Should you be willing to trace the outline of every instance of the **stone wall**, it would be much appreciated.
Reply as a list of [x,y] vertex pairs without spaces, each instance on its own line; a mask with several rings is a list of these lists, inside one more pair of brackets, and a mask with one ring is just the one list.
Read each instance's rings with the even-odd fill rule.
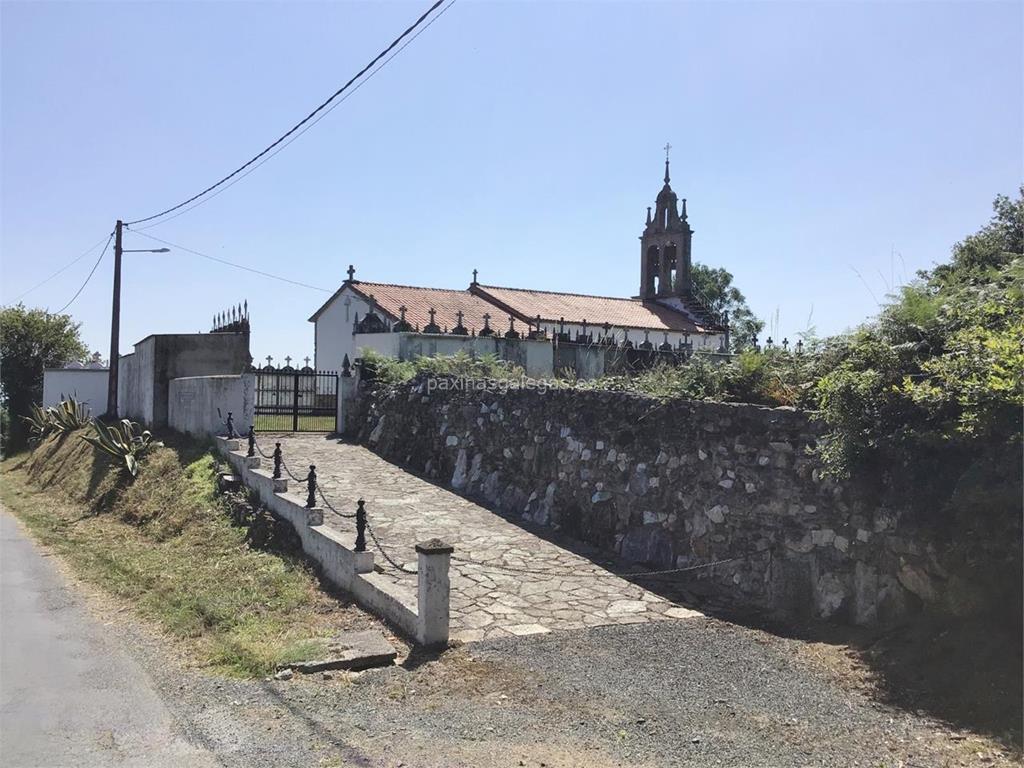
[[740,605],[816,615],[861,624],[891,621],[928,605],[939,610],[964,613],[978,605],[976,585],[950,570],[947,545],[932,531],[909,528],[900,511],[873,504],[852,489],[825,478],[810,452],[820,428],[805,414],[792,409],[682,401],[663,403],[627,393],[574,391],[510,391],[503,393],[451,388],[431,388],[422,380],[391,391],[366,395],[358,422],[359,438],[382,456],[441,482],[496,509],[561,531],[654,568],[682,567],[738,557],[739,561],[689,573],[687,577],[727,595]]

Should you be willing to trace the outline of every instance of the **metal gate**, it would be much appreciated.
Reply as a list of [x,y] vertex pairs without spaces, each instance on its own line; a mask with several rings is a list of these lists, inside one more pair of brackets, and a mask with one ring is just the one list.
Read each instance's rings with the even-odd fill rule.
[[258,432],[336,432],[337,418],[338,376],[336,372],[316,371],[308,367],[296,370],[288,366],[277,368],[269,365],[255,370],[255,427]]

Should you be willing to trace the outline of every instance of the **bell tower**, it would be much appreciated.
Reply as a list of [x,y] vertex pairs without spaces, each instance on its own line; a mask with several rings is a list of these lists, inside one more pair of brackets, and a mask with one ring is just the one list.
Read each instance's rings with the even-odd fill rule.
[[693,232],[687,223],[686,200],[682,199],[682,207],[680,212],[678,199],[670,185],[669,160],[670,144],[665,145],[666,152],[664,186],[657,195],[654,216],[648,206],[646,226],[641,237],[641,274],[640,299],[688,295],[690,287],[691,241]]

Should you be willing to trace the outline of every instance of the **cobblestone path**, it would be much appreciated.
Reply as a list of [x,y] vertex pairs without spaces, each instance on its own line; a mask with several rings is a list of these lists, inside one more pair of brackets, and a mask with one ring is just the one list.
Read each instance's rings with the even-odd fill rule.
[[[417,477],[375,455],[366,448],[310,434],[262,435],[259,443],[266,453],[280,440],[286,463],[295,475],[304,476],[310,464],[316,465],[320,486],[333,505],[345,513],[355,512],[357,498],[365,499],[369,523],[381,545],[395,561],[415,571],[416,565],[415,543],[438,536],[455,546],[451,570],[451,637],[466,641],[614,624],[627,624],[696,617],[702,614],[673,603],[613,574],[593,561],[610,562],[605,554],[577,545],[573,549],[592,556],[592,560],[549,541],[464,498]],[[397,582],[415,590],[416,576],[395,571],[375,550],[375,561]],[[325,512],[324,524],[354,537],[354,522]],[[367,548],[376,549],[370,539]]]

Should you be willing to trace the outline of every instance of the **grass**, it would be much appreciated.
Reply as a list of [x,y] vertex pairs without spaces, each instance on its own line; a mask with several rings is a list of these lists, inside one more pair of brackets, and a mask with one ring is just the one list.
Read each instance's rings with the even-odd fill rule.
[[138,479],[132,481],[74,433],[49,439],[33,451],[0,462],[0,499],[44,545],[63,558],[77,576],[128,602],[140,616],[157,624],[163,631],[187,644],[194,659],[223,673],[239,676],[264,676],[279,665],[320,655],[341,621],[350,622],[353,614],[320,590],[315,576],[298,558],[252,548],[247,544],[247,529],[232,524],[225,499],[215,494],[216,461],[208,447],[186,442],[156,449],[144,458]]
[[[293,416],[289,414],[282,415],[278,414],[256,414],[255,419],[255,425],[257,433],[264,432],[293,432]],[[307,432],[334,432],[336,427],[336,420],[334,416],[320,416],[298,415],[298,431]]]

